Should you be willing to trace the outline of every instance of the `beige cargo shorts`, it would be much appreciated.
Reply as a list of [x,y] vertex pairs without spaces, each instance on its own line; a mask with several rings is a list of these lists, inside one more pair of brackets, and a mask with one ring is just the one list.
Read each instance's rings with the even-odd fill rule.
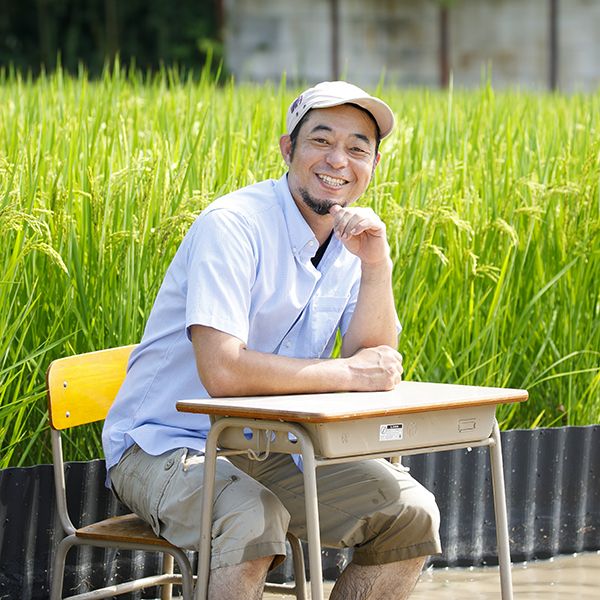
[[[439,512],[433,495],[410,476],[406,468],[378,459],[320,467],[317,471],[318,502],[322,546],[354,549],[353,562],[362,565],[380,564],[440,553],[441,549],[439,537]],[[211,569],[232,565],[270,555],[276,556],[273,567],[285,558],[285,538],[288,530],[300,539],[306,539],[303,476],[289,454],[273,454],[263,461],[255,461],[245,457],[218,458],[216,472]],[[180,449],[157,456],[148,455],[135,444],[111,470],[112,485],[119,498],[133,511],[149,523],[155,531],[177,546],[190,549],[198,548],[204,456],[196,451]]]

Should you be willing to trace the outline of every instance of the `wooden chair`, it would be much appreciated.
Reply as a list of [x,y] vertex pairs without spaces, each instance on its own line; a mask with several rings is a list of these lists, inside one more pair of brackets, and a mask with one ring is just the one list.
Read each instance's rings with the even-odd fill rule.
[[[71,547],[82,545],[163,553],[163,569],[164,573],[111,586],[74,596],[80,600],[107,598],[152,586],[162,585],[162,600],[172,599],[172,584],[182,585],[184,600],[191,600],[193,593],[193,573],[186,553],[155,534],[149,525],[135,514],[113,517],[78,528],[74,526],[68,513],[61,431],[70,428],[104,419],[124,378],[128,359],[134,346],[127,346],[59,359],[52,362],[47,370],[47,389],[50,420],[57,507],[61,523],[66,535],[58,545],[52,572],[51,600],[58,600],[62,598],[66,554]],[[173,574],[173,561],[177,562],[180,574]]]
[[[124,378],[129,357],[135,345],[67,357],[53,361],[47,371],[47,387],[57,505],[60,520],[66,536],[59,544],[53,566],[50,600],[58,600],[62,598],[66,554],[72,546],[85,545],[163,553],[163,573],[69,597],[84,600],[107,598],[152,586],[163,585],[161,600],[170,600],[172,596],[172,584],[182,585],[184,600],[191,600],[193,595],[193,572],[186,553],[154,533],[150,526],[135,514],[113,517],[78,528],[74,526],[67,510],[67,496],[61,434],[62,430],[103,420],[112,404]],[[307,591],[304,562],[301,545],[298,539],[288,533],[288,538],[291,548],[296,583],[292,586],[283,584],[265,584],[265,591],[283,594],[294,594],[298,600],[306,600]],[[173,561],[177,562],[180,574],[173,574]]]

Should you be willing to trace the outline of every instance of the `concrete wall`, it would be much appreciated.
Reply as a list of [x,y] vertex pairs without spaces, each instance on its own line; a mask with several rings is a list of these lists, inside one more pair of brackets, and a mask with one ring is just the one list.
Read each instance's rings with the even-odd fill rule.
[[282,0],[225,0],[225,10],[227,67],[239,78],[245,80],[279,79],[283,71],[287,72],[289,78],[316,81],[328,76],[331,52],[330,19],[330,0],[307,0],[303,2]]
[[[225,0],[225,35],[227,66],[238,77],[245,80],[279,79],[285,69],[289,79],[310,82],[332,78],[332,25],[330,0]],[[364,84],[377,82],[384,71],[388,74],[388,79],[402,83],[421,85],[437,83],[437,5],[435,0],[339,0],[340,18],[339,63],[341,74]]]
[[438,56],[438,24],[439,10],[436,1],[425,0],[416,2],[408,0],[340,0],[340,67],[350,78],[371,84],[376,83],[384,71],[387,80],[403,85],[437,85],[439,79]]
[[547,88],[549,76],[549,0],[462,0],[449,12],[450,62],[456,84],[468,86],[480,84],[482,71],[490,64],[494,86],[523,85],[534,88]]
[[563,0],[559,23],[560,50],[559,59],[559,83],[561,88],[577,91],[581,90],[600,89],[600,0]]
[[[491,65],[493,85],[497,87],[517,86],[538,89],[548,88],[550,78],[550,0],[454,0],[448,11],[448,61],[456,86],[471,86],[480,84],[483,71]],[[366,86],[376,85],[384,72],[386,81],[400,85],[437,86],[441,78],[440,53],[440,2],[436,0],[339,0],[339,37],[338,50],[340,75]],[[278,80],[285,70],[290,80],[311,82],[333,78],[331,0],[224,0],[227,67],[241,80]],[[597,89],[600,85],[600,0],[558,0],[558,84],[565,91]]]

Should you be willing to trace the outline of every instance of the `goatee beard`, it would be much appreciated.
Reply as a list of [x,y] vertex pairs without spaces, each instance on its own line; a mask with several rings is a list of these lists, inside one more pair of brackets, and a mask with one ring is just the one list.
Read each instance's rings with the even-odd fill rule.
[[329,214],[331,207],[338,203],[328,199],[317,199],[311,196],[308,191],[304,188],[300,188],[299,192],[303,201],[305,205],[309,208],[315,213],[322,216]]

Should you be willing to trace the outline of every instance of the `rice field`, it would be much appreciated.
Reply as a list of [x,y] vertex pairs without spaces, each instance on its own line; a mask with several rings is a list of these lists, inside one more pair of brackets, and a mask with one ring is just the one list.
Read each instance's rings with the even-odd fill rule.
[[[396,111],[399,126],[382,145],[382,160],[363,203],[373,206],[387,223],[394,262],[394,284],[398,313],[404,328],[400,343],[407,379],[528,388],[530,402],[502,409],[498,416],[504,428],[600,423],[600,94],[564,96],[514,91],[498,93],[488,86],[469,91],[404,90],[383,86],[376,90]],[[96,80],[59,71],[34,80],[5,69],[0,77],[0,467],[50,462],[44,383],[46,366],[55,357],[139,341],[146,317],[172,255],[193,219],[212,199],[241,186],[284,173],[278,145],[287,106],[298,90],[285,85],[217,84],[207,69],[196,79],[170,71],[148,76],[116,66]],[[102,456],[97,427],[68,440],[67,457],[80,460]]]

